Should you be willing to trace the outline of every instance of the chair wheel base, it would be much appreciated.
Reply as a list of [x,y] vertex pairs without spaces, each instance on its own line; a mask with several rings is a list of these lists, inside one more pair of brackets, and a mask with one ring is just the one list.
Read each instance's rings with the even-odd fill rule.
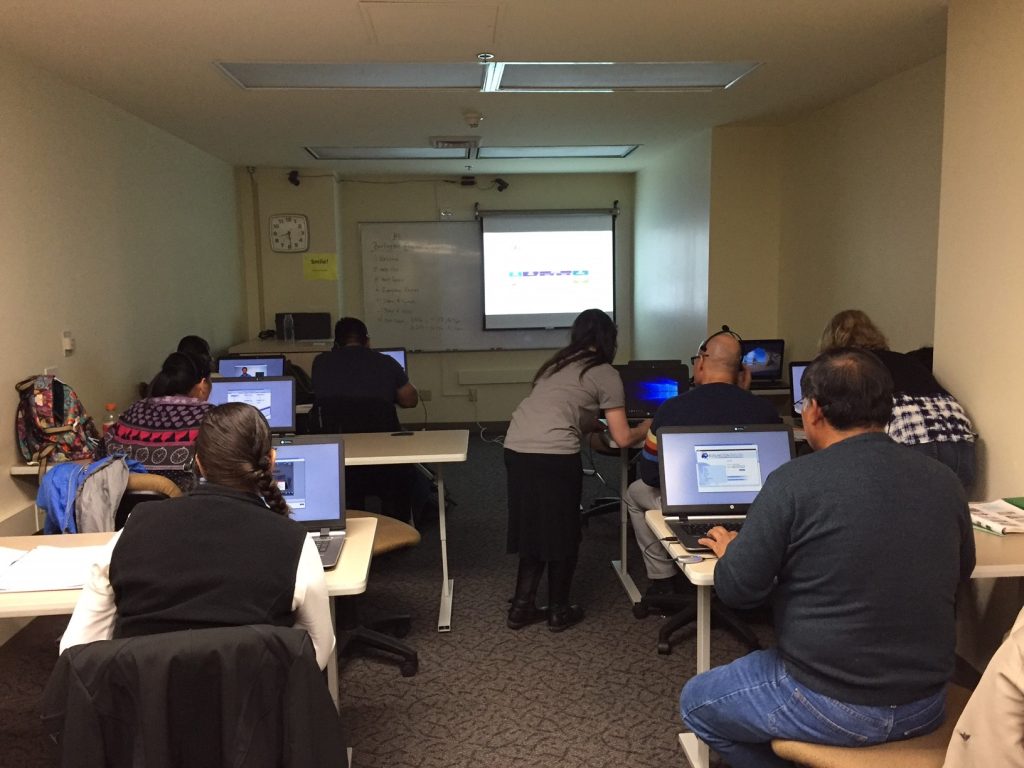
[[418,670],[418,660],[403,661],[399,667],[400,672],[403,677],[410,677],[415,676]]
[[632,610],[633,616],[637,619],[644,619],[650,614],[650,610],[646,604],[642,602],[638,602],[633,605]]
[[666,641],[662,641],[657,643],[657,650],[658,654],[663,655],[669,655],[671,652],[671,644]]

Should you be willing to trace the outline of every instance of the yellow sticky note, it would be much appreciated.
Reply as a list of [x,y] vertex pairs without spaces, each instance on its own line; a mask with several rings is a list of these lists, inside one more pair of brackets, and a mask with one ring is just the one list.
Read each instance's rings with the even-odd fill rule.
[[303,273],[306,280],[315,280],[334,281],[338,279],[337,260],[335,253],[304,253]]

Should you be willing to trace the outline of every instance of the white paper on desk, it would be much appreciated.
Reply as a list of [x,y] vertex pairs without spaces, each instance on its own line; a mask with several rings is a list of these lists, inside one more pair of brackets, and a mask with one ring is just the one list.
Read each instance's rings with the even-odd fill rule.
[[16,592],[78,589],[82,587],[89,576],[91,566],[97,561],[104,546],[60,547],[41,545],[31,550],[0,573],[0,591]]
[[26,550],[7,547],[0,547],[0,574],[11,564],[26,554]]

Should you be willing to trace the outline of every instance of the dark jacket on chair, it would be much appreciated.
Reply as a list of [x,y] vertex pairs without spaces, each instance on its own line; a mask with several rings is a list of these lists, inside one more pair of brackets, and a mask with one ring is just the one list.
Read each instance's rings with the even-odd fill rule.
[[62,654],[44,692],[42,715],[45,731],[57,738],[62,750],[60,766],[108,766],[112,768],[311,768],[345,765],[345,746],[339,719],[316,661],[311,639],[304,630],[266,626],[247,626],[184,631],[98,642],[72,647]]

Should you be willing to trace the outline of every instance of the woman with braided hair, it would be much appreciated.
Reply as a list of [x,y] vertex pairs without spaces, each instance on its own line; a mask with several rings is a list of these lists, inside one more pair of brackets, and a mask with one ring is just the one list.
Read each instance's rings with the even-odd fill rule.
[[229,403],[212,409],[202,423],[196,445],[196,466],[202,482],[186,496],[136,505],[123,530],[115,535],[93,567],[60,645],[61,652],[70,646],[99,640],[209,627],[263,624],[300,627],[309,631],[321,669],[325,667],[335,644],[323,568],[315,546],[301,525],[289,519],[289,509],[273,477],[275,455],[267,422],[257,409],[243,403]]

